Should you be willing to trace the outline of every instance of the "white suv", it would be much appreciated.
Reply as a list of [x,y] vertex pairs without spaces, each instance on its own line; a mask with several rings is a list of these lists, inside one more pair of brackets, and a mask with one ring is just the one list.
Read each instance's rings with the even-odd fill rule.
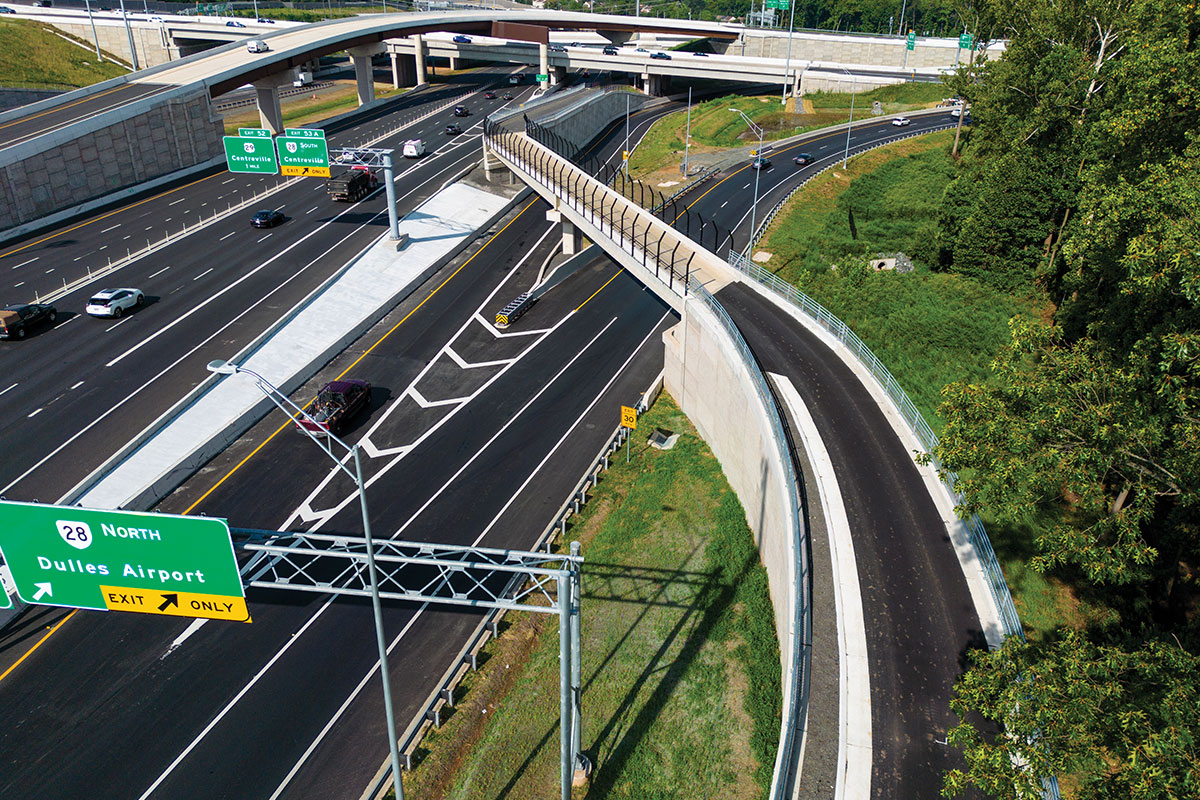
[[126,310],[143,305],[144,301],[144,295],[142,291],[132,288],[119,288],[117,289],[105,289],[90,298],[85,310],[89,316],[120,318]]

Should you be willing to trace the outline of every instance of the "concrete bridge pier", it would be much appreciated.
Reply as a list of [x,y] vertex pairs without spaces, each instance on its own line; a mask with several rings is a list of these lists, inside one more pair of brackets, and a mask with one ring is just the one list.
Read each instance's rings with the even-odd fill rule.
[[414,53],[416,77],[416,85],[421,86],[428,83],[426,67],[426,58],[425,43],[422,34],[416,34],[411,37],[414,44]]
[[406,87],[415,86],[417,82],[416,60],[414,56],[394,52],[390,54],[391,61],[393,89],[398,89],[402,86]]
[[[539,43],[539,74],[545,75],[549,75],[548,44],[544,43]],[[548,81],[541,82],[541,88],[545,90],[548,86]]]
[[483,164],[486,180],[491,183],[499,183],[506,175],[508,180],[502,181],[508,183],[516,183],[516,177],[495,153],[485,142],[482,149],[483,155]]
[[[563,255],[574,255],[579,252],[583,244],[583,235],[573,222],[569,219],[563,218]],[[550,211],[549,213],[559,213],[556,211]]]
[[566,68],[561,66],[554,66],[550,73],[551,85],[560,85],[566,80]]
[[375,100],[373,69],[373,57],[386,51],[386,47],[381,43],[359,46],[347,49],[355,69],[358,102],[360,106]]
[[662,96],[669,90],[669,76],[660,75],[647,73],[643,73],[641,77],[642,81],[642,89],[644,93],[650,96]]
[[260,117],[260,125],[275,134],[284,132],[279,95],[279,88],[283,86],[290,86],[298,77],[298,72],[295,68],[283,72],[268,76],[253,82],[256,95],[256,104]]

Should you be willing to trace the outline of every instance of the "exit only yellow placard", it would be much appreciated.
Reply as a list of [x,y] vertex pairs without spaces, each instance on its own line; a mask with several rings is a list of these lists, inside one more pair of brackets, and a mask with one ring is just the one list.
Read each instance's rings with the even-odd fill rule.
[[195,618],[204,618],[251,622],[245,599],[241,597],[180,592],[168,592],[138,588],[107,586],[100,586],[106,609]]

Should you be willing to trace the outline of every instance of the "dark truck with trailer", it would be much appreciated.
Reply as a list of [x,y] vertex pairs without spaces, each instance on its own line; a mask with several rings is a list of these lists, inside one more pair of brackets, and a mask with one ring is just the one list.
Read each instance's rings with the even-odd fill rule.
[[347,202],[358,202],[378,186],[378,178],[367,169],[355,167],[348,171],[332,177],[327,181],[327,190],[333,200]]

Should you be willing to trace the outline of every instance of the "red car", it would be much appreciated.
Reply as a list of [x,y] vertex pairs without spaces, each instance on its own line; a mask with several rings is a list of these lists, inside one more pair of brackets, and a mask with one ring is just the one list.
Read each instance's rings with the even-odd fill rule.
[[338,435],[355,415],[366,408],[369,403],[371,391],[371,383],[361,380],[348,379],[329,382],[320,390],[316,399],[308,410],[308,414],[313,419],[301,418],[297,423],[301,429],[319,433],[331,433]]

